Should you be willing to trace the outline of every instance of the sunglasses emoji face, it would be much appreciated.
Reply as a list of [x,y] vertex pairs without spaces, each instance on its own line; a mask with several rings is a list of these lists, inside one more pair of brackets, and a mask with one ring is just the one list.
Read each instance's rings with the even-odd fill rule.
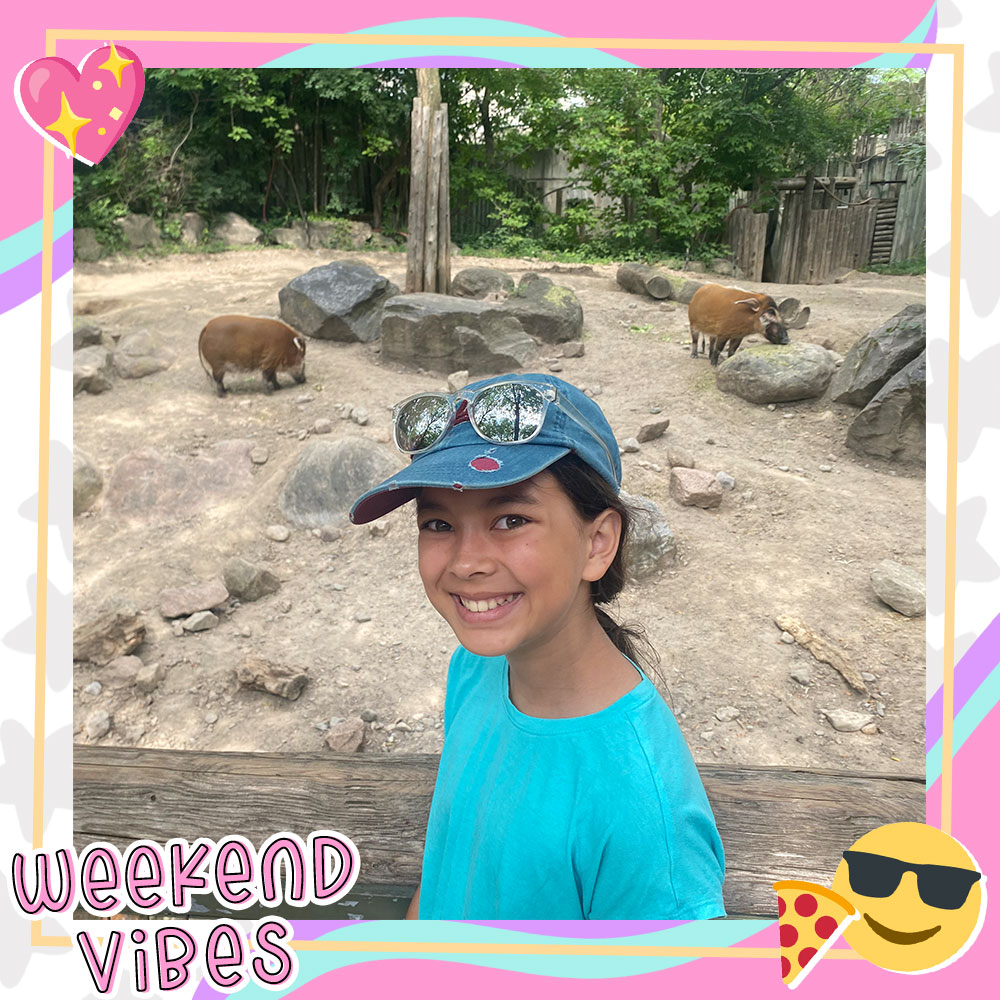
[[880,968],[907,973],[929,972],[951,963],[972,944],[982,924],[986,903],[985,880],[967,849],[943,831],[921,823],[899,823],[883,826],[861,837],[843,856],[835,875],[832,888],[853,902],[862,916],[844,931],[844,938],[854,951]]

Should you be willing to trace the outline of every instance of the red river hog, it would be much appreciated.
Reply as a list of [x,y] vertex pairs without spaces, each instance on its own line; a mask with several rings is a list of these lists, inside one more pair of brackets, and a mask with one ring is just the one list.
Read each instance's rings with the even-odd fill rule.
[[789,339],[786,327],[771,296],[709,283],[698,289],[689,302],[689,320],[692,343],[691,357],[697,357],[699,334],[710,339],[709,357],[712,365],[717,365],[723,348],[729,343],[728,356],[732,356],[743,338],[753,333],[762,332],[768,341],[775,344],[789,344]]
[[273,319],[235,315],[224,315],[210,320],[201,332],[199,340],[199,357],[203,367],[214,381],[219,397],[227,394],[222,380],[225,373],[259,371],[263,374],[265,391],[270,392],[280,387],[276,375],[278,371],[288,372],[300,385],[306,381],[304,365],[306,346],[305,339],[284,323]]

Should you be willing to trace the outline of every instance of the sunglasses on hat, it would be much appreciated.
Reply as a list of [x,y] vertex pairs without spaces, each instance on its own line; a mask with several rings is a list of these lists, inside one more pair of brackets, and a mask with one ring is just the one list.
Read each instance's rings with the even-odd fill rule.
[[394,405],[392,414],[394,442],[401,452],[414,456],[427,452],[441,442],[452,426],[466,418],[480,437],[491,443],[500,445],[528,443],[540,433],[549,406],[554,404],[600,444],[612,469],[614,465],[608,446],[587,420],[554,385],[536,382],[508,380],[484,386],[470,395],[463,390],[453,393],[429,392],[417,393]]
[[979,871],[956,867],[928,864],[911,864],[894,858],[863,852],[848,850],[842,854],[848,865],[849,882],[852,890],[859,895],[880,898],[891,896],[898,886],[905,872],[910,871],[916,875],[919,897],[927,905],[937,908],[953,910],[963,906],[973,885],[983,877]]

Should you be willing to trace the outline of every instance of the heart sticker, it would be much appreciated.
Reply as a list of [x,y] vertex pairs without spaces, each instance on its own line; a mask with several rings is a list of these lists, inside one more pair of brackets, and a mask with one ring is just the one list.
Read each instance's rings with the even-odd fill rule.
[[15,82],[15,96],[20,112],[33,128],[46,139],[83,163],[93,165],[103,159],[123,133],[137,110],[144,90],[144,73],[136,53],[112,43],[90,52],[77,68],[61,57],[45,57],[32,61],[21,70]]

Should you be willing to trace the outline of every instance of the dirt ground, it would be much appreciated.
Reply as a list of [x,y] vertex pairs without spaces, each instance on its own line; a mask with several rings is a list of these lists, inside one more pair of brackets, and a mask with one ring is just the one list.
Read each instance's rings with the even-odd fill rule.
[[[83,693],[101,670],[79,665],[74,679],[76,739],[87,743],[82,721],[97,707],[109,711],[114,725],[101,744],[240,751],[322,751],[328,721],[377,713],[366,734],[366,752],[437,752],[441,746],[445,671],[454,636],[424,598],[416,568],[416,531],[411,504],[389,516],[386,536],[349,524],[334,542],[297,529],[285,543],[269,540],[265,528],[283,523],[276,498],[318,417],[332,418],[333,435],[362,435],[391,449],[389,413],[392,403],[420,389],[443,388],[443,377],[380,364],[376,346],[310,341],[306,383],[266,396],[258,379],[237,380],[227,398],[217,398],[197,356],[198,333],[209,317],[230,312],[278,316],[278,290],[294,277],[332,259],[361,259],[402,287],[406,262],[402,253],[266,250],[75,264],[75,314],[115,337],[142,328],[155,333],[175,359],[167,371],[134,381],[115,379],[111,392],[75,398],[74,442],[108,478],[117,461],[139,448],[197,456],[226,439],[251,439],[270,455],[256,470],[252,494],[203,516],[134,521],[97,506],[75,520],[74,593],[77,621],[113,597],[125,596],[141,607],[148,635],[136,655],[167,668],[165,679],[149,696],[106,684],[99,695]],[[861,458],[843,445],[855,409],[824,398],[766,408],[717,391],[707,360],[690,358],[685,306],[633,296],[616,286],[614,266],[575,267],[534,261],[455,258],[452,271],[479,264],[503,268],[517,281],[526,270],[541,270],[576,292],[584,308],[586,354],[563,362],[562,378],[593,388],[620,441],[634,434],[657,406],[672,421],[664,436],[623,457],[625,490],[656,501],[678,538],[678,564],[624,593],[617,614],[644,624],[660,655],[664,689],[698,762],[821,767],[910,775],[924,772],[924,618],[906,619],[880,602],[868,582],[871,568],[886,557],[924,571],[924,471]],[[843,355],[855,341],[910,302],[924,300],[923,278],[855,274],[839,285],[767,287],[777,299],[793,294],[813,311],[808,325],[791,339],[825,343]],[[233,554],[266,566],[283,581],[278,594],[233,608],[212,631],[177,636],[158,612],[160,590],[216,576]],[[680,506],[669,497],[668,447],[689,450],[699,468],[732,474],[737,485],[714,511]],[[852,691],[835,671],[798,645],[782,642],[774,618],[788,613],[829,638],[869,675],[870,697]],[[239,688],[233,670],[248,654],[308,669],[309,682],[296,702]],[[819,709],[863,709],[877,716],[878,733],[836,733]],[[339,403],[366,407],[372,417],[366,427],[338,419]],[[721,723],[715,713],[728,706],[739,710],[738,718]],[[790,678],[798,668],[809,668],[808,686]]]

